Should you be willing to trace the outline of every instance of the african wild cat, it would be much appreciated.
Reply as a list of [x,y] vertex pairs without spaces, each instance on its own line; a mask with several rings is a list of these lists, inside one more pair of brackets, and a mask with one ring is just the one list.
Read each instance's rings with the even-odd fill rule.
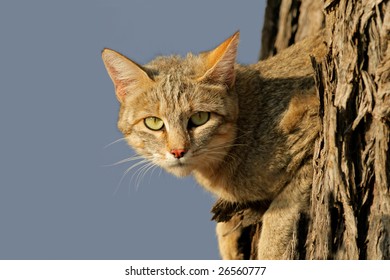
[[[257,259],[282,259],[287,258],[294,227],[300,214],[308,210],[308,197],[312,180],[312,158],[314,142],[320,130],[319,113],[319,103],[314,86],[313,71],[310,60],[310,54],[319,60],[325,53],[326,49],[321,36],[305,40],[287,49],[274,57],[256,64],[243,66],[235,63],[239,38],[237,32],[213,50],[196,55],[189,54],[184,58],[176,56],[158,57],[143,67],[111,49],[103,49],[102,57],[108,73],[114,84],[117,97],[120,103],[118,127],[134,150],[176,176],[186,176],[192,174],[201,185],[227,203],[244,203],[260,202],[267,206],[261,209],[261,232],[256,248]],[[240,221],[233,219],[216,224],[221,256],[225,259],[244,258],[238,249],[237,241],[240,230]]]

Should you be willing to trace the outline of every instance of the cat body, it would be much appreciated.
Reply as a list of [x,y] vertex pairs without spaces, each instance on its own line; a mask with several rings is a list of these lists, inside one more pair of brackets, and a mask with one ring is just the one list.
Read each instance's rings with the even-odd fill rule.
[[[140,154],[176,176],[186,176],[192,174],[201,185],[222,200],[233,203],[249,203],[259,201],[264,203],[261,233],[256,249],[258,259],[288,259],[288,247],[292,238],[293,229],[299,216],[308,209],[308,200],[313,170],[311,161],[315,140],[320,130],[319,103],[314,86],[313,71],[310,60],[310,54],[319,60],[324,56],[326,49],[321,36],[305,40],[270,59],[251,65],[240,65],[235,63],[239,38],[238,32],[216,48],[198,55],[189,54],[184,58],[176,57],[159,57],[142,67],[117,52],[107,49],[102,52],[103,60],[116,89],[116,95],[121,104],[118,126],[131,146]],[[222,259],[242,259],[237,245],[240,229],[239,221],[233,219],[216,225]]]

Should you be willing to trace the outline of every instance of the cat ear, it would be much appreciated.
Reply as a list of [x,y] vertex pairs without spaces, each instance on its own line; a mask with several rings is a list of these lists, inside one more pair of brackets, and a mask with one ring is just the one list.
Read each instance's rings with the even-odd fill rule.
[[229,87],[233,86],[235,81],[235,64],[238,46],[239,40],[239,30],[237,32],[221,44],[215,49],[203,54],[205,61],[206,67],[206,73],[197,80],[201,81],[219,83],[225,84]]
[[110,49],[104,49],[102,52],[102,58],[105,65],[107,71],[114,84],[117,98],[121,103],[123,102],[127,93],[135,90],[138,88],[143,88],[151,84],[152,80],[144,70],[136,63],[119,53]]

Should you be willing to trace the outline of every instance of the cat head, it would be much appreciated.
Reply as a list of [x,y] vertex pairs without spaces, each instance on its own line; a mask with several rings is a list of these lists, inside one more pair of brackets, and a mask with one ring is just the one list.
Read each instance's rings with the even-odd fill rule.
[[142,66],[113,50],[103,49],[102,58],[108,73],[115,87],[116,96],[120,103],[118,126],[119,130],[123,133],[130,146],[138,153],[176,176],[185,176],[198,169],[209,168],[213,165],[221,164],[232,144],[236,134],[236,121],[238,113],[237,97],[234,90],[235,76],[235,63],[239,38],[238,32],[213,50],[196,55],[189,54],[184,58],[176,56],[166,57],[158,57],[146,65]]

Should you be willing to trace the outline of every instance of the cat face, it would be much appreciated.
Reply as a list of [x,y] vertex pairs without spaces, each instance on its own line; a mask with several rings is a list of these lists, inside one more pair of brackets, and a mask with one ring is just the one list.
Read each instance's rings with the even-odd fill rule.
[[121,106],[119,116],[118,126],[130,145],[138,153],[176,176],[185,176],[197,169],[206,168],[211,165],[221,164],[234,141],[236,133],[236,121],[238,112],[236,96],[234,90],[234,65],[238,41],[238,32],[217,48],[207,53],[196,56],[190,54],[185,58],[175,57],[160,57],[142,67],[117,52],[105,49],[102,54],[103,60],[116,89],[116,94]]

